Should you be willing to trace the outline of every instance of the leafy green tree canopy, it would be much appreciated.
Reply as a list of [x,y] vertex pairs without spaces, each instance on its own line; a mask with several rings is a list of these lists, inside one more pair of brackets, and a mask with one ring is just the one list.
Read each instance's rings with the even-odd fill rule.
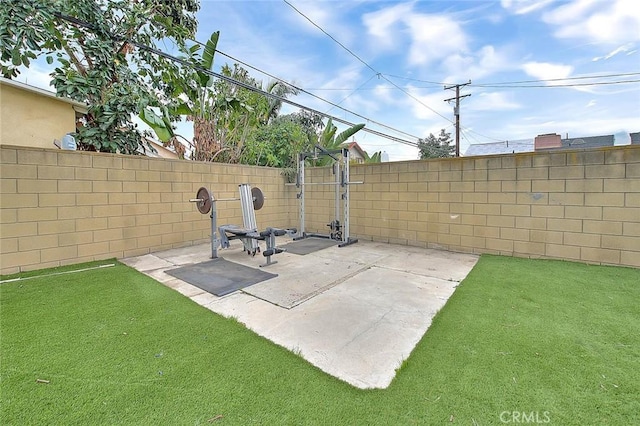
[[272,120],[269,125],[261,126],[252,133],[249,139],[243,154],[241,163],[284,168],[293,168],[296,163],[296,154],[309,149],[309,140],[303,127],[289,116],[279,116]]
[[[338,129],[333,123],[332,119],[330,117],[319,138],[319,144],[324,148],[328,150],[333,150],[340,149],[341,145],[349,139],[353,135],[365,127],[364,123],[357,124],[348,128],[340,133],[336,134]],[[316,160],[312,160],[312,164],[319,167],[331,164],[332,160],[331,158],[326,156]]]
[[452,141],[450,133],[445,132],[442,128],[440,133],[437,137],[430,133],[427,138],[419,140],[418,145],[420,159],[435,158],[445,158],[454,156],[455,146],[450,145]]
[[160,42],[169,40],[179,46],[183,46],[187,38],[193,38],[197,25],[194,13],[200,8],[197,0],[149,0],[127,1],[92,0],[4,0],[0,12],[0,70],[3,76],[12,78],[18,75],[21,67],[29,67],[34,60],[43,55],[51,65],[56,59],[59,66],[50,74],[58,95],[87,103],[88,111],[84,125],[79,128],[76,136],[82,149],[133,154],[141,143],[141,134],[131,120],[148,105],[158,104],[163,95],[172,96],[172,77],[179,74],[178,66],[169,60],[152,52]]

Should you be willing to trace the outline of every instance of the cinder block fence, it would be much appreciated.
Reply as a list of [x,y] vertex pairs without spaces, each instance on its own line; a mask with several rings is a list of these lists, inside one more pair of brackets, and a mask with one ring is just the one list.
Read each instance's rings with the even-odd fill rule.
[[[576,260],[585,262],[640,267],[640,146],[623,146],[584,151],[570,151],[357,165],[351,167],[351,180],[365,182],[351,187],[351,235],[362,239],[467,252]],[[266,197],[265,207],[256,213],[259,226],[296,227],[299,219],[295,187],[286,186],[279,169],[10,146],[3,144],[0,148],[0,265],[2,274],[112,257],[125,257],[209,241],[210,221],[189,202],[201,185],[209,187],[217,198],[237,197],[237,184],[249,183],[262,189]],[[333,219],[333,186],[306,186],[306,230],[327,233],[326,224]],[[240,202],[219,203],[219,223],[241,223]],[[328,169],[306,169],[309,181],[332,181]]]
[[[556,258],[596,263],[640,267],[640,146],[622,146],[594,150],[553,152],[360,165],[351,167],[352,180],[365,182],[351,187],[351,229],[353,234],[378,241],[476,253],[490,253],[525,257]],[[319,229],[331,214],[331,188],[310,186],[306,194],[313,204],[311,210],[315,212],[309,225]],[[316,169],[310,172],[310,180],[330,181],[329,171]]]
[[[285,227],[289,220],[288,198],[278,169],[94,153],[15,147],[1,145],[0,258],[2,274],[113,257],[121,258],[210,241],[210,218],[199,213],[190,201],[202,185],[208,187],[216,198],[238,197],[238,184],[248,183],[261,188],[267,198],[264,208],[256,212],[258,224]],[[218,208],[218,223],[242,223],[240,202],[220,202]]]

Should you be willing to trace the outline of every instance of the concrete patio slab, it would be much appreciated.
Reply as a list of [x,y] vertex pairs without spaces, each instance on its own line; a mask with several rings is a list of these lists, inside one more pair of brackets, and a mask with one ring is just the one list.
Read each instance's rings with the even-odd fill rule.
[[[245,288],[244,292],[282,307],[290,309],[323,292],[372,266],[385,256],[375,254],[361,255],[354,259],[341,257],[337,255],[326,259],[320,252],[317,254],[313,253],[302,256],[298,255],[291,255],[283,256],[282,261],[275,265],[268,271],[280,274],[276,278]],[[337,253],[340,249],[336,245],[323,250],[332,253]]]
[[[236,319],[258,334],[298,354],[324,371],[359,388],[386,388],[394,378],[396,370],[408,356],[430,326],[433,316],[442,308],[457,286],[477,262],[478,256],[420,248],[360,241],[356,244],[340,248],[332,247],[302,256],[285,252],[273,258],[279,262],[265,269],[279,276],[223,297],[217,297],[165,274],[166,270],[207,260],[211,253],[208,244],[177,249],[123,260],[127,264],[149,275],[218,314]],[[224,259],[257,268],[264,260],[263,256],[249,257],[243,251],[238,241],[236,245],[219,253]]]

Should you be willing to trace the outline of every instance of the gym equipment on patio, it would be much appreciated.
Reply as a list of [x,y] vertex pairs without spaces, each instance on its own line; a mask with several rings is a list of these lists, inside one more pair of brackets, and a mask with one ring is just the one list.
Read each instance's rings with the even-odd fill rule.
[[[250,184],[239,184],[239,198],[215,198],[212,192],[205,187],[199,188],[194,199],[188,201],[195,203],[199,212],[203,214],[210,213],[211,223],[211,241],[212,259],[218,258],[218,248],[229,248],[231,240],[237,239],[242,240],[244,251],[253,256],[260,251],[259,241],[265,241],[267,247],[262,253],[266,259],[266,263],[259,266],[268,266],[278,262],[272,261],[271,257],[286,250],[276,247],[276,236],[291,235],[296,234],[297,229],[284,229],[269,227],[262,231],[258,231],[255,216],[255,210],[260,210],[264,204],[264,195],[258,187],[251,188]],[[243,226],[231,225],[223,225],[217,226],[217,202],[226,201],[237,201],[240,200],[243,219]]]
[[[350,156],[349,149],[345,148],[328,150],[316,144],[312,152],[300,153],[298,157],[298,171],[295,185],[299,190],[297,197],[299,201],[299,232],[294,236],[294,240],[310,237],[328,238],[340,242],[337,247],[343,247],[357,242],[358,240],[350,237],[349,200],[350,196],[349,186],[356,184],[362,184],[362,181],[350,181],[349,172]],[[327,225],[330,229],[329,235],[305,232],[305,189],[306,185],[331,185],[335,186],[334,219]],[[311,159],[317,159],[321,157],[328,157],[333,159],[332,170],[336,180],[332,182],[305,182],[305,161]]]

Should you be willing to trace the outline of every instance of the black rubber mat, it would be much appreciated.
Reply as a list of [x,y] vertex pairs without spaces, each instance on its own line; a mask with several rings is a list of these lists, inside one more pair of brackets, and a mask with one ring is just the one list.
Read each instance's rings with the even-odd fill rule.
[[322,238],[310,237],[288,243],[280,247],[287,250],[286,252],[300,255],[304,255],[327,248],[338,244],[338,241],[333,240],[326,238]]
[[268,273],[260,269],[254,268],[231,262],[221,258],[219,258],[196,264],[190,265],[171,270],[166,271],[166,273],[217,296],[222,296],[277,276],[277,274]]

